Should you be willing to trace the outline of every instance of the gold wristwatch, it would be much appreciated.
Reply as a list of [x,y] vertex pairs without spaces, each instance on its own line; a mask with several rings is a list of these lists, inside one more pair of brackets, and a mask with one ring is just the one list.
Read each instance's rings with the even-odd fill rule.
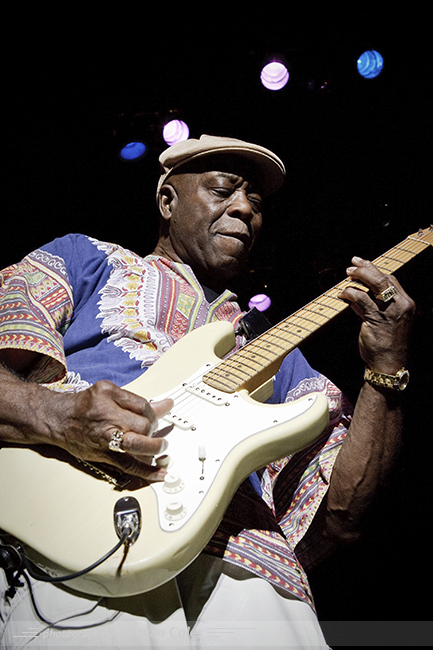
[[370,383],[370,384],[398,391],[404,390],[407,386],[409,382],[409,371],[403,368],[398,371],[395,375],[390,375],[374,371],[369,368],[366,368],[364,374],[364,380]]

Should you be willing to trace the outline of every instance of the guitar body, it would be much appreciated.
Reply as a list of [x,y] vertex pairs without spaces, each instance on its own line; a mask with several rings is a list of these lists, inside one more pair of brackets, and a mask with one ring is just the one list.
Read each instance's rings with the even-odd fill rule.
[[130,547],[119,577],[117,571],[123,556],[123,548],[94,570],[67,583],[73,588],[89,594],[109,596],[126,596],[147,591],[159,586],[177,575],[200,553],[215,531],[239,484],[256,469],[305,447],[322,433],[328,422],[328,404],[324,394],[314,393],[289,404],[273,405],[259,403],[245,390],[229,393],[210,388],[202,382],[202,375],[218,363],[235,344],[232,324],[219,322],[196,330],[177,343],[151,368],[124,388],[152,400],[168,396],[174,398],[174,407],[166,422],[174,425],[169,435],[169,480],[132,490],[117,490],[107,482],[78,469],[67,462],[44,456],[32,449],[4,448],[0,450],[0,527],[23,543],[29,556],[49,574],[62,575],[79,571],[95,562],[112,548],[118,540],[113,523],[113,513],[116,502],[124,496],[133,496],[140,504],[142,516],[141,532],[136,542]]

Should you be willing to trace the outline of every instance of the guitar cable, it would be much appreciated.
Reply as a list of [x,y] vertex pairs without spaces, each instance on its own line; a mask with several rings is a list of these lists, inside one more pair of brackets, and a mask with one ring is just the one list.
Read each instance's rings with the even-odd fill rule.
[[[66,630],[77,630],[90,629],[112,621],[120,614],[117,612],[102,621],[74,626],[65,625],[65,622],[78,616],[84,616],[91,613],[102,602],[103,597],[99,598],[91,609],[56,621],[50,621],[42,615],[36,602],[30,578],[49,583],[62,583],[79,577],[91,571],[103,563],[117,551],[124,544],[124,553],[116,574],[120,576],[121,569],[127,556],[130,545],[134,544],[140,534],[141,524],[141,511],[138,501],[133,497],[124,497],[115,503],[114,516],[114,524],[119,540],[111,550],[93,564],[82,570],[63,576],[54,577],[34,570],[34,564],[25,554],[19,543],[15,546],[11,544],[5,544],[0,541],[0,568],[4,570],[8,586],[5,594],[5,598],[14,598],[17,588],[25,586],[20,578],[24,578],[28,588],[30,598],[37,616],[48,628]],[[44,631],[40,630],[36,636]],[[3,534],[0,530],[0,539]]]
[[118,542],[111,550],[98,560],[86,568],[77,572],[63,576],[51,576],[34,570],[34,564],[24,553],[21,547],[17,546],[0,544],[0,566],[5,572],[9,587],[7,594],[12,597],[17,587],[22,585],[19,580],[22,574],[26,578],[25,571],[35,580],[52,583],[62,583],[79,577],[91,571],[104,562],[116,552],[123,544],[127,544],[130,530],[126,529]]
[[[55,621],[48,620],[41,612],[36,601],[31,580],[27,572],[33,577],[38,580],[50,577],[33,574],[29,559],[22,554],[21,550],[11,545],[0,544],[0,566],[5,572],[7,581],[9,586],[5,593],[5,597],[9,599],[14,597],[17,588],[25,586],[19,579],[24,578],[27,585],[30,598],[35,612],[40,621],[48,627],[40,630],[35,636],[39,636],[48,628],[62,630],[80,630],[91,629],[112,621],[120,614],[116,612],[107,618],[100,621],[75,625],[67,625],[66,622],[78,617],[82,617],[91,614],[101,603],[104,599],[104,597],[97,599],[90,609],[66,617]],[[89,570],[101,562],[114,552],[114,549],[109,553],[86,570]],[[71,579],[83,573],[82,571],[75,574],[71,574],[62,579]],[[52,579],[45,579],[46,582],[59,582],[62,578],[58,580]]]
[[119,540],[111,550],[98,560],[86,568],[74,573],[63,576],[53,576],[33,570],[35,565],[25,554],[20,545],[0,544],[0,566],[5,572],[9,587],[7,595],[14,596],[17,587],[22,585],[19,580],[20,576],[26,571],[35,580],[52,583],[62,583],[82,576],[99,566],[115,553],[123,544],[125,548],[123,557],[117,570],[118,577],[124,563],[130,546],[135,543],[140,533],[141,527],[141,511],[139,503],[134,497],[129,496],[118,499],[114,508],[114,527]]

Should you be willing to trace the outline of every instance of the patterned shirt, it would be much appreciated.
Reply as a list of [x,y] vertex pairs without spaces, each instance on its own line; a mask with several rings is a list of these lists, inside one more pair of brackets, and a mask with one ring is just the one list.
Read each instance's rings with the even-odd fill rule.
[[[178,340],[194,329],[217,320],[228,320],[236,326],[243,315],[233,293],[227,290],[210,303],[189,266],[151,255],[143,258],[119,246],[76,234],[57,239],[0,273],[0,349],[11,348],[35,351],[43,355],[29,378],[57,391],[73,392],[84,389],[102,378],[123,386],[139,376]],[[329,399],[330,425],[317,441],[302,451],[270,464],[241,485],[205,552],[247,569],[314,606],[304,567],[315,561],[319,544],[312,538],[300,559],[295,552],[297,544],[303,539],[326,492],[333,466],[350,422],[350,412],[339,390],[325,377],[311,368],[299,350],[294,350],[283,362],[274,380],[274,394],[270,401],[275,403],[292,401],[312,391],[324,392]],[[245,341],[237,336],[237,348]]]

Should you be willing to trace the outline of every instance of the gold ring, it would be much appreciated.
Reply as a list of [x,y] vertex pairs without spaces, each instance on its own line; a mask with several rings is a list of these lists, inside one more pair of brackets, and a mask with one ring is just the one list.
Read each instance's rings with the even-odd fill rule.
[[113,451],[121,453],[127,453],[120,446],[123,440],[124,432],[119,430],[115,430],[112,435],[108,446],[111,451]]
[[392,285],[380,293],[376,295],[376,298],[384,302],[388,302],[393,299],[397,292],[396,288]]

